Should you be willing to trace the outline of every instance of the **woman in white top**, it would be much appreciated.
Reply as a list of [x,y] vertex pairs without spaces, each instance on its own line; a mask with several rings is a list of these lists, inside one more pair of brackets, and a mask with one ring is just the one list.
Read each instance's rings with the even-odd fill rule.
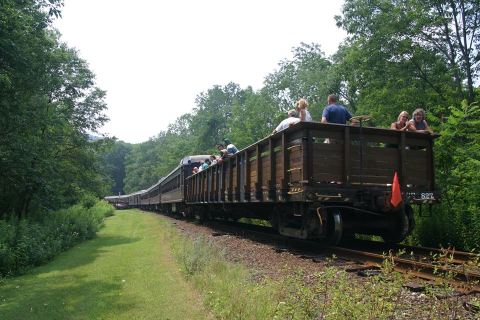
[[312,122],[312,118],[308,110],[307,111],[308,106],[308,102],[305,99],[301,98],[303,99],[299,99],[296,104],[296,109],[299,114],[300,121]]

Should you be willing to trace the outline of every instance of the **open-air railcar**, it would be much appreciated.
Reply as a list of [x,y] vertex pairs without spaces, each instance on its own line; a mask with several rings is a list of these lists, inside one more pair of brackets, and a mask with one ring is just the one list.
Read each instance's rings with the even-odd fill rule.
[[[434,183],[433,142],[435,136],[428,134],[367,127],[306,122],[302,122],[276,134],[268,137],[244,149],[220,163],[185,179],[185,214],[204,218],[219,216],[236,218],[248,217],[268,220],[281,234],[301,238],[322,238],[335,243],[356,233],[381,235],[385,240],[396,242],[403,240],[413,229],[414,223],[411,205],[437,202],[438,196]],[[401,191],[402,202],[396,207],[390,203],[394,173],[398,173],[398,185]]]

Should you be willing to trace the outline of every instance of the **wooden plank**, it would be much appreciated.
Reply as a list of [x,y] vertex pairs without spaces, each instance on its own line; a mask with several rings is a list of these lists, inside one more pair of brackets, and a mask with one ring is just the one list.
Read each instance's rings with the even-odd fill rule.
[[298,130],[294,132],[289,132],[287,135],[287,145],[289,146],[293,143],[301,141],[301,139],[303,136],[303,130]]
[[269,150],[270,154],[269,161],[270,168],[269,169],[270,172],[268,184],[269,188],[269,198],[274,201],[276,190],[275,192],[276,171],[276,156],[274,150],[274,143],[272,138],[270,138],[269,141]]
[[313,151],[315,155],[320,154],[318,155],[325,154],[334,154],[342,157],[342,153],[344,149],[344,144],[322,143],[320,144],[313,144]]
[[426,161],[428,158],[428,153],[424,150],[405,150],[405,160],[408,161]]
[[302,168],[303,176],[302,180],[305,181],[309,181],[311,174],[310,174],[312,170],[310,165],[311,161],[311,147],[310,140],[311,142],[310,131],[308,130],[304,130],[304,135],[302,141],[302,148],[303,152],[302,156]]
[[361,175],[363,176],[357,175],[353,175],[353,174],[349,177],[351,177],[351,183],[354,184],[364,183],[383,184],[391,184],[392,182],[392,177],[390,176],[373,176]]
[[[373,157],[374,159],[387,157],[392,158],[398,158],[398,149],[396,148],[376,147],[372,147],[366,146],[364,150],[364,157]],[[360,150],[359,146],[352,146],[351,149],[351,155],[357,157],[360,155]]]
[[269,157],[267,158],[262,159],[262,178],[261,185],[264,186],[268,186],[268,182],[270,181],[270,168],[271,170],[270,163],[270,159]]
[[407,137],[406,140],[406,145],[409,146],[414,146],[427,148],[430,144],[430,139],[415,138],[411,137]]
[[[263,160],[261,157],[257,157],[256,170],[257,174],[257,178],[255,182],[255,189],[256,199],[260,201],[262,201],[261,200],[263,196],[261,192],[262,178],[263,174],[262,165]],[[259,144],[257,144],[256,147],[256,154],[259,155],[261,154],[261,149]]]
[[225,198],[225,194],[226,178],[226,166],[225,161],[222,161],[221,166],[220,178],[220,182],[219,193],[220,201],[223,202]]
[[314,143],[323,143],[323,141],[327,138],[340,141],[343,141],[344,136],[342,131],[343,127],[340,127],[339,130],[335,131],[317,130],[314,129],[310,130],[311,132],[312,137],[314,141]]
[[294,171],[291,171],[289,172],[290,174],[289,182],[292,183],[297,182],[303,180],[303,177],[302,170],[298,170]]
[[343,175],[342,173],[338,174],[328,173],[321,173],[315,172],[314,175],[313,179],[314,183],[318,184],[319,183],[330,183],[334,181],[337,182],[343,182]]
[[245,186],[244,193],[245,201],[249,201],[250,199],[250,193],[252,177],[251,172],[252,167],[252,163],[249,160],[249,153],[248,149],[246,149],[244,154],[245,160]]
[[236,201],[240,201],[240,197],[241,181],[241,154],[237,154],[236,157],[236,178],[235,195],[235,199]]
[[362,168],[364,169],[356,168],[352,168],[351,171],[351,175],[363,175],[361,174],[368,176],[390,176],[393,180],[394,172],[397,171],[393,168]]
[[344,169],[344,165],[342,162],[336,161],[318,161],[314,163],[313,170],[315,172],[331,172],[331,171],[343,173]]
[[[383,135],[378,133],[372,134],[367,133],[363,133],[362,135],[365,144],[374,143],[394,144],[398,144],[398,139],[397,135],[389,136],[391,135]],[[351,132],[351,136],[350,138],[352,142],[352,144],[359,144],[360,142],[360,137],[359,133],[354,132],[356,133]]]
[[435,140],[431,139],[428,146],[427,147],[427,164],[428,168],[427,168],[430,191],[435,189],[435,177],[434,162],[434,158],[433,149],[434,141]]
[[289,152],[287,149],[287,138],[285,132],[283,132],[282,135],[282,156],[283,170],[282,179],[283,177],[281,189],[282,187],[282,196],[284,200],[287,200],[288,190],[288,184],[289,156]]
[[405,132],[403,130],[400,135],[400,144],[398,152],[399,152],[399,181],[402,190],[406,189],[405,188],[405,183],[406,163],[405,165],[406,160],[406,156],[405,152],[406,142]]
[[[367,169],[370,168],[393,168],[393,169],[398,171],[398,161],[389,161],[379,160],[373,161],[369,160],[371,161],[366,162],[363,168]],[[351,168],[361,168],[359,160],[352,160],[351,163]]]
[[307,130],[307,158],[307,165],[306,180],[308,184],[312,178],[313,174],[313,157],[312,130]]
[[211,202],[212,190],[212,172],[213,172],[212,168],[208,168],[207,175],[207,201],[210,202]]
[[343,165],[343,181],[346,187],[350,185],[350,178],[351,156],[350,152],[351,148],[350,133],[350,129],[349,127],[345,127],[344,132],[344,136]]
[[234,182],[234,176],[233,163],[234,163],[233,159],[229,159],[228,164],[228,177],[229,181],[228,186],[228,196],[226,200],[228,201],[232,201],[232,193]]

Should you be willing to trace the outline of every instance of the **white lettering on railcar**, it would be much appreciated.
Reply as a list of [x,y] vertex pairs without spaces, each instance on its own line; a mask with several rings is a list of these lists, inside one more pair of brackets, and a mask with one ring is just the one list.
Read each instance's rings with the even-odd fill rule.
[[424,200],[434,200],[435,198],[433,193],[429,192],[425,193],[421,193],[421,199]]

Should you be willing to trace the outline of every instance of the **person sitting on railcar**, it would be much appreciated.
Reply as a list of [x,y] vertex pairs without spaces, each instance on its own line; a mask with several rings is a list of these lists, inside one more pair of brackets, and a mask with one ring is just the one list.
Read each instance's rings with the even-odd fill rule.
[[218,156],[212,155],[210,155],[210,159],[211,165],[213,165],[217,164],[219,160],[220,160],[222,159]]
[[332,94],[328,96],[327,101],[328,105],[323,110],[321,122],[324,123],[329,123],[344,124],[352,118],[352,116],[345,106],[337,104],[337,99],[336,95]]
[[425,119],[425,113],[424,109],[420,108],[417,108],[413,113],[413,118],[409,121],[411,125],[410,129],[407,130],[412,131],[413,131],[425,133],[433,133]]
[[228,153],[223,144],[217,144],[216,147],[217,145],[217,150],[218,150],[220,155],[220,159],[222,160],[227,157]]
[[392,129],[394,129],[402,131],[415,131],[415,127],[414,126],[409,120],[409,115],[407,111],[402,111],[399,115],[396,122],[392,123],[390,127]]
[[308,105],[308,104],[307,100],[302,98],[297,101],[296,106],[295,108],[298,113],[298,117],[300,121],[310,122],[313,121],[313,120],[308,110],[307,111]]
[[287,114],[288,116],[287,118],[280,122],[280,124],[273,130],[272,134],[274,134],[281,131],[286,129],[291,126],[301,121],[297,116],[298,116],[298,114],[296,110],[292,109],[293,110],[289,110]]
[[211,164],[211,162],[209,158],[208,158],[202,163],[201,167],[202,171],[208,168]]
[[195,174],[199,172],[199,168],[197,167],[193,167],[192,172],[192,174]]
[[232,155],[238,152],[238,150],[235,145],[231,143],[229,139],[224,139],[224,142],[227,147],[226,148],[228,155]]

